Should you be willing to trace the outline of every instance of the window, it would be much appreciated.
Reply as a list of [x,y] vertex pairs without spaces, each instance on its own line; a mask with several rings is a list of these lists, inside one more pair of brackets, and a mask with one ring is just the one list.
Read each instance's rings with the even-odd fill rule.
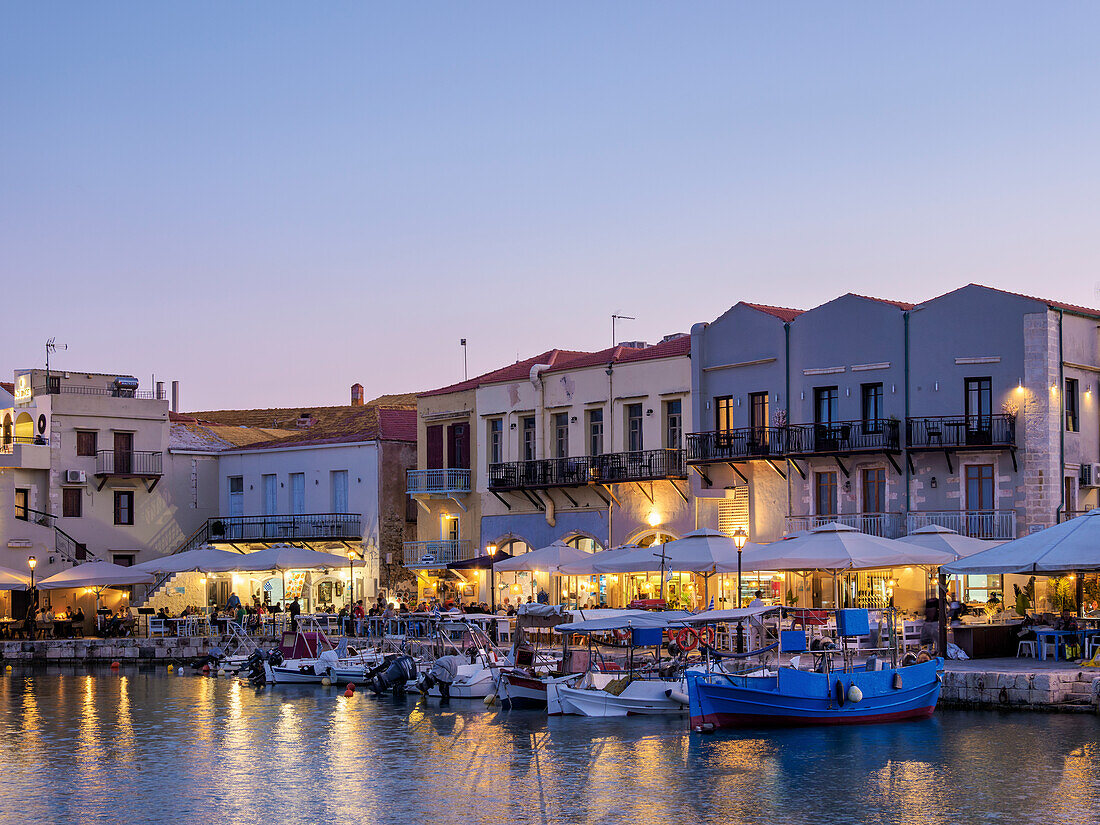
[[15,490],[15,518],[24,521],[29,520],[29,489],[20,488]]
[[426,464],[426,469],[440,469],[444,467],[443,425],[428,425],[425,430]]
[[441,536],[443,540],[458,542],[460,537],[460,521],[458,517],[453,515],[443,515],[441,521]]
[[732,499],[719,499],[718,504],[718,530],[731,538],[738,529],[744,530],[746,534],[750,533],[749,489],[747,485],[732,489]]
[[1003,577],[999,575],[966,575],[965,580],[965,586],[964,601],[972,603],[987,603],[991,595],[996,595],[999,601],[1003,601]]
[[733,429],[733,400],[731,396],[715,397],[715,429],[718,431],[728,431]]
[[569,456],[568,439],[568,413],[557,413],[553,415],[555,438],[554,446],[555,450],[554,454],[556,458],[565,458]]
[[135,560],[135,556],[131,554],[113,554],[112,559],[113,563],[119,566],[126,567],[130,567],[134,565]]
[[499,418],[489,419],[487,426],[488,430],[488,464],[497,464],[503,462],[503,420]]
[[229,516],[243,516],[243,501],[244,495],[243,480],[242,476],[228,477],[228,490]]
[[861,416],[864,433],[881,433],[883,425],[883,384],[879,383],[861,384]]
[[994,497],[994,467],[991,463],[981,465],[970,465],[965,468],[966,492],[966,510],[971,511],[986,511],[995,509]]
[[965,412],[968,422],[968,429],[990,429],[989,418],[992,412],[991,377],[965,378]]
[[299,515],[305,513],[305,477],[304,473],[291,473],[289,477],[291,488],[291,510],[292,514]]
[[536,420],[534,416],[527,416],[522,419],[522,433],[523,461],[534,461],[536,458]]
[[77,431],[76,436],[76,452],[77,456],[95,457],[97,452],[97,431]]
[[749,425],[755,432],[757,442],[762,440],[761,433],[769,425],[769,400],[767,392],[756,392],[749,394]]
[[347,470],[331,471],[331,491],[332,513],[348,513],[348,474]]
[[68,518],[78,518],[82,517],[82,498],[83,492],[82,488],[74,487],[70,487],[62,489],[62,516]]
[[682,444],[682,400],[676,399],[665,402],[665,447],[672,449],[679,449]]
[[814,422],[818,424],[830,424],[838,421],[838,386],[814,388]]
[[134,495],[133,491],[116,491],[114,494],[114,524],[119,525],[134,525]]
[[1078,379],[1068,378],[1065,381],[1065,396],[1064,400],[1065,410],[1065,428],[1067,432],[1079,432],[1078,395]]
[[604,451],[603,426],[603,409],[588,410],[589,456],[595,456],[602,455]]
[[642,428],[642,403],[627,404],[625,410],[626,415],[627,445],[627,450],[631,452],[641,451],[643,449]]
[[820,472],[815,474],[815,514],[821,516],[829,516],[838,514],[837,499],[837,472]]
[[465,423],[457,423],[448,426],[448,435],[449,467],[464,469],[470,469],[470,432],[469,425]]
[[264,515],[275,515],[278,513],[277,476],[274,474],[266,474],[262,476],[262,484],[264,499]]
[[884,468],[872,468],[862,470],[863,513],[884,513],[886,500],[886,474]]

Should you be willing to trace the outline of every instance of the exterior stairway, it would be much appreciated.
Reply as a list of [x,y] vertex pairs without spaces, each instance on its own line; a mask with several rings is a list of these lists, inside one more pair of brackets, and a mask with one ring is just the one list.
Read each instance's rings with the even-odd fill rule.
[[[177,554],[195,549],[210,541],[209,521],[204,521],[200,527],[193,533],[178,547],[170,555]],[[148,587],[144,596],[134,604],[134,608],[147,606],[156,596],[163,592],[178,574],[171,573],[158,576],[154,584]]]

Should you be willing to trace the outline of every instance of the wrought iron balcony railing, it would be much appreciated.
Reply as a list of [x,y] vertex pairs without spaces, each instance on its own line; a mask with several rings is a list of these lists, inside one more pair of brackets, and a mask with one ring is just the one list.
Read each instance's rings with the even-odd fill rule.
[[212,542],[252,541],[279,541],[292,540],[345,539],[357,540],[362,538],[361,516],[357,514],[343,513],[246,516],[232,516],[209,519],[207,523],[207,534]]
[[1010,448],[1015,446],[1015,416],[1008,414],[973,416],[962,415],[958,416],[912,417],[907,420],[907,448],[916,450],[969,448],[974,447]]
[[784,456],[787,451],[787,427],[751,427],[736,429],[688,434],[687,440],[687,462],[692,463],[701,463],[748,459],[758,459]]
[[101,450],[96,453],[96,475],[155,476],[163,476],[163,453],[158,451],[129,451]]
[[467,493],[471,491],[471,473],[470,469],[450,468],[439,469],[407,470],[407,490],[408,494],[425,493]]
[[433,541],[421,541],[405,542],[403,546],[404,566],[411,568],[443,568],[448,564],[473,558],[473,543],[468,540],[435,540]]
[[796,425],[788,427],[788,455],[845,454],[857,452],[894,452],[900,450],[900,421],[896,419],[871,419],[863,420]]
[[673,448],[605,454],[597,456],[583,456],[492,464],[489,468],[489,489],[494,490],[579,486],[591,483],[613,483],[685,477],[686,472],[682,450]]

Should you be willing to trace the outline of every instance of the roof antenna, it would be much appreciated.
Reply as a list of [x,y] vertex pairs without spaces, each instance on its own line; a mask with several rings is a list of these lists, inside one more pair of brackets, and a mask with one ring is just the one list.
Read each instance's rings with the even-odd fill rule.
[[468,380],[467,350],[467,338],[460,338],[460,345],[463,351],[464,375],[464,380]]
[[51,337],[45,344],[46,362],[46,381],[47,393],[50,393],[50,373],[49,358],[51,352],[55,352],[59,349],[63,350],[67,350],[67,344],[61,344],[59,345],[55,343],[55,337]]
[[627,316],[619,314],[612,314],[611,318],[612,322],[612,347],[614,348],[617,344],[615,329],[616,320],[636,320],[636,318],[632,316]]

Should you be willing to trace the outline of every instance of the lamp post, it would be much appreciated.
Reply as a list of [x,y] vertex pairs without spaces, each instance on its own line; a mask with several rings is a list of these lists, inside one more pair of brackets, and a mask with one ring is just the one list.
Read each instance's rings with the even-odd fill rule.
[[491,611],[494,615],[496,611],[495,598],[495,571],[493,561],[498,549],[495,544],[488,544],[486,547],[486,552],[490,558],[490,582],[491,604]]
[[28,565],[30,569],[30,580],[31,602],[34,607],[37,608],[37,601],[35,593],[34,580],[34,574],[37,561],[35,555],[28,556]]
[[355,599],[354,600],[355,590],[353,563],[356,555],[352,547],[347,547],[347,556],[349,563],[348,596],[348,605],[347,628],[344,635],[351,635],[346,631],[351,629],[354,625],[354,620],[353,615]]
[[[737,552],[738,563],[737,576],[737,586],[736,607],[740,609],[742,598],[742,552],[748,538],[747,534],[743,528],[737,528],[734,532],[732,536]],[[738,620],[736,644],[738,653],[744,653],[744,636],[743,621]]]

